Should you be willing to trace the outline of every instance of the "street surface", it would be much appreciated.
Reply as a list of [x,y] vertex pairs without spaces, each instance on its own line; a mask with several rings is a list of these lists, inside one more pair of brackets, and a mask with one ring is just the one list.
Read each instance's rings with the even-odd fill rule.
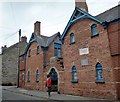
[[2,93],[2,100],[46,100],[41,98],[25,95],[20,93],[11,92],[7,90],[3,90]]

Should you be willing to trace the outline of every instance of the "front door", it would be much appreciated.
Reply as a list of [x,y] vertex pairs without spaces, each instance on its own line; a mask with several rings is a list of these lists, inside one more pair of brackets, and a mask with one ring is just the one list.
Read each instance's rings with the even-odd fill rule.
[[58,75],[55,69],[53,68],[52,68],[49,74],[51,75],[52,85],[52,91],[58,91]]

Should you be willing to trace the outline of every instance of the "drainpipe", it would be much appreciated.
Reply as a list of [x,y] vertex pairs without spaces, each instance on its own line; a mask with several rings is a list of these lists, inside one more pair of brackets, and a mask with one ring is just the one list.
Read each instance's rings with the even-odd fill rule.
[[19,76],[20,64],[20,57],[19,59],[20,53],[20,43],[21,33],[21,29],[19,29],[19,37],[18,50],[18,78],[17,89],[19,86]]
[[46,57],[47,47],[43,47],[43,71],[46,67]]

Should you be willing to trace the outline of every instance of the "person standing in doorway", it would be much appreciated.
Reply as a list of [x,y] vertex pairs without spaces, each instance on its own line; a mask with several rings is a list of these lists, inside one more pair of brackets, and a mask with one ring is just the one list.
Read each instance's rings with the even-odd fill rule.
[[51,88],[52,84],[50,75],[48,73],[47,77],[46,86],[48,89],[47,91],[48,93],[49,98],[51,95],[50,96],[51,90]]

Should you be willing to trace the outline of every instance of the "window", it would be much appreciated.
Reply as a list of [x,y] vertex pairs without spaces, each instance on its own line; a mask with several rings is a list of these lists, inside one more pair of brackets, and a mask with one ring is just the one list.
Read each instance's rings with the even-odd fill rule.
[[28,83],[30,80],[30,71],[28,71]]
[[74,43],[75,42],[74,33],[71,33],[70,36],[70,44]]
[[25,57],[25,55],[22,55],[22,61],[24,61]]
[[31,50],[29,49],[28,53],[28,57],[32,56],[31,55]]
[[54,56],[57,56],[58,58],[62,58],[62,51],[61,46],[63,46],[59,43],[54,43]]
[[103,74],[102,69],[102,65],[99,63],[97,63],[96,66],[96,79],[97,77],[96,82],[104,82]]
[[74,83],[78,82],[77,75],[77,70],[75,66],[73,66],[72,69],[72,82]]
[[98,35],[97,24],[93,24],[91,27],[92,37]]
[[37,46],[37,54],[41,53],[40,52],[40,48],[41,47]]
[[25,79],[25,76],[23,72],[22,74],[22,81],[26,80]]
[[36,80],[38,83],[39,79],[39,70],[37,68],[36,73]]

